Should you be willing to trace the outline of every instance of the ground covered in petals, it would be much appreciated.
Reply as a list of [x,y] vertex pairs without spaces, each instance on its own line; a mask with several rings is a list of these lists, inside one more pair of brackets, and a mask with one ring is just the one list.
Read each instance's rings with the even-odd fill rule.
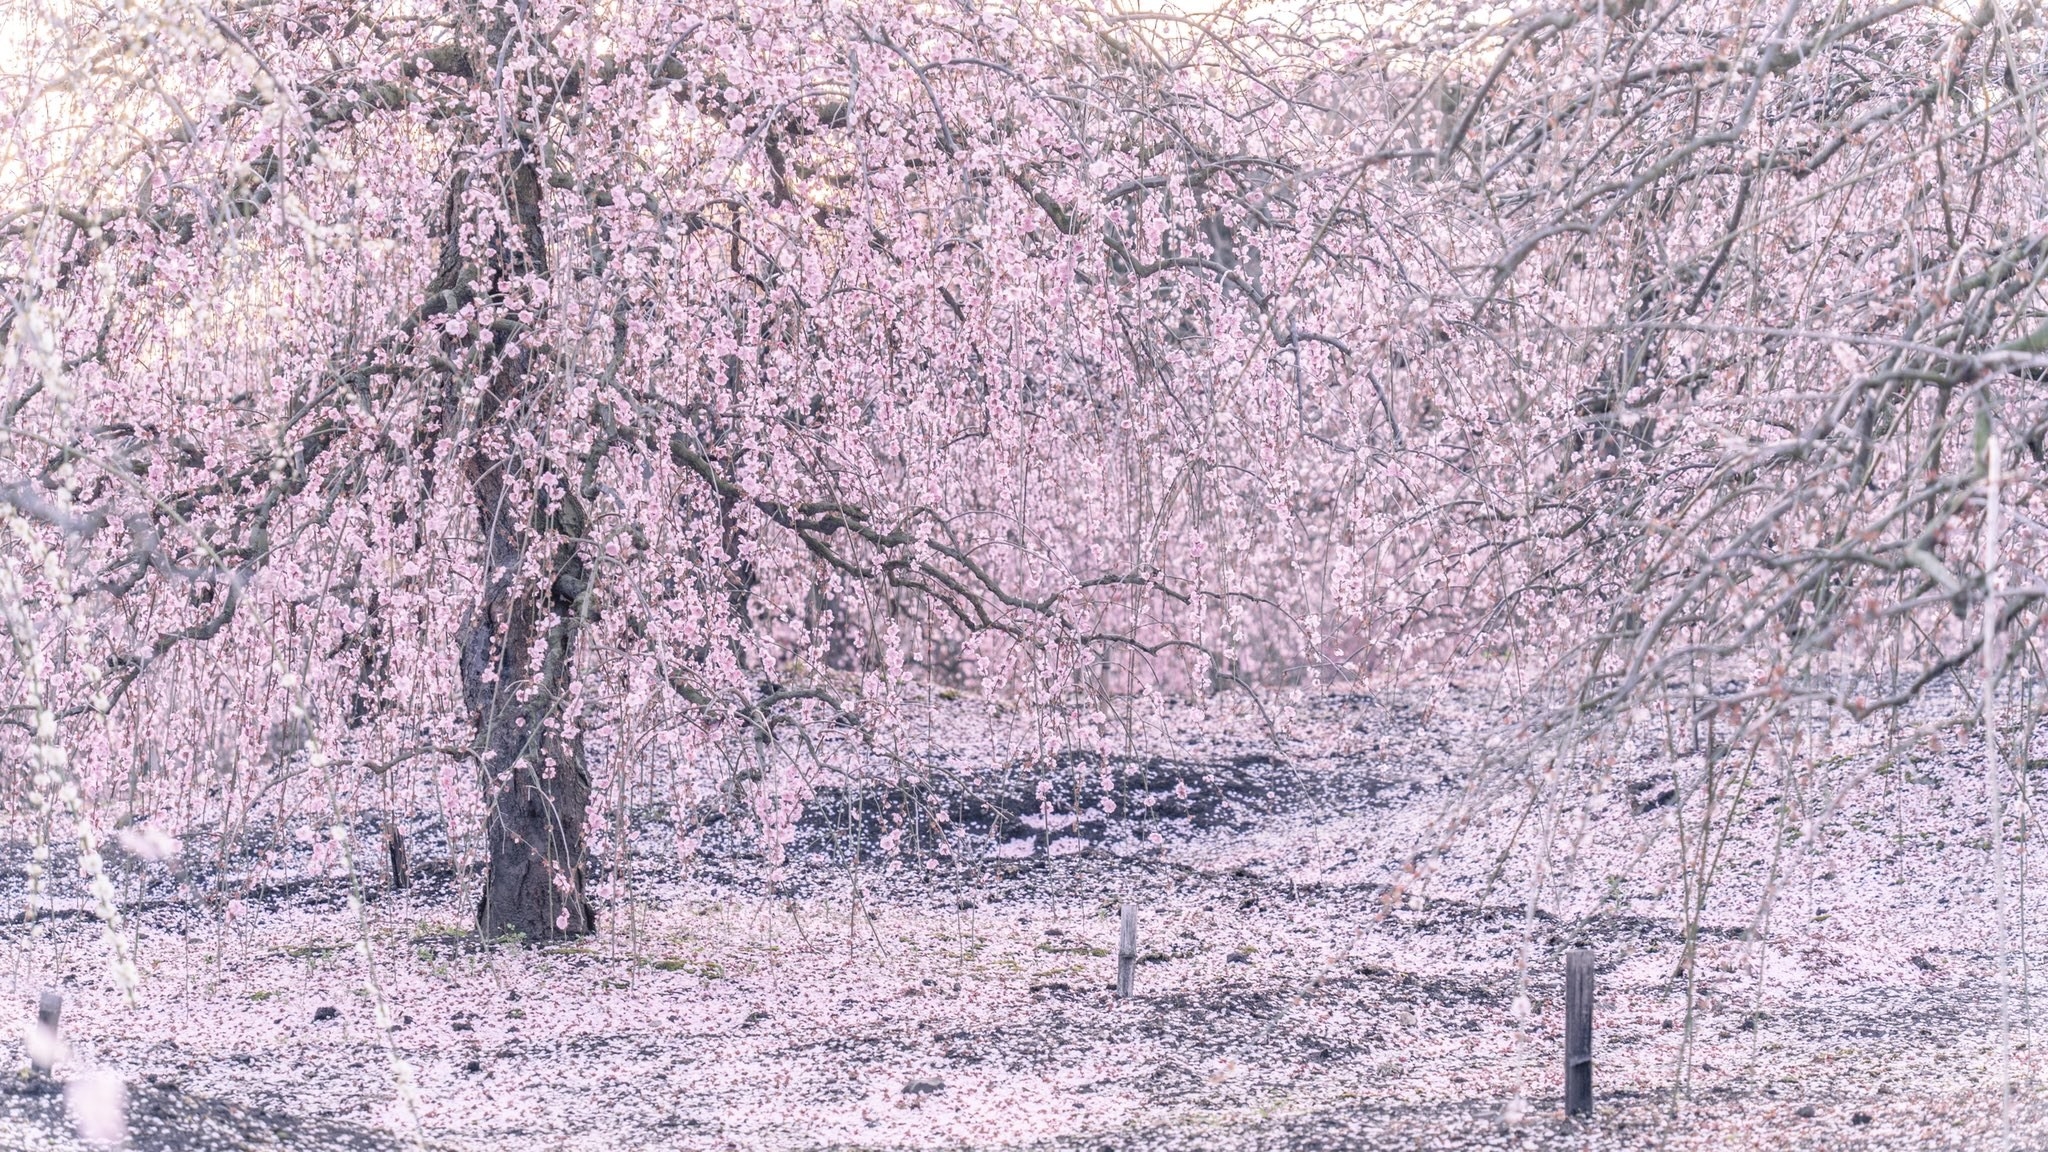
[[[464,930],[466,891],[424,814],[412,827],[417,881],[407,892],[369,891],[367,942],[391,1029],[378,1029],[347,882],[322,861],[243,893],[231,919],[200,865],[127,864],[143,996],[131,1009],[110,990],[96,923],[80,912],[5,929],[10,998],[25,1025],[39,990],[61,990],[68,1049],[51,1081],[21,1070],[0,1093],[0,1146],[78,1148],[84,1077],[116,1078],[130,1148],[399,1148],[413,1141],[442,1149],[718,1149],[937,1148],[1154,1149],[1908,1147],[2042,1146],[2048,1122],[2036,1107],[2025,966],[1999,991],[1963,754],[1879,770],[1844,742],[1839,802],[1814,832],[1790,838],[1764,797],[1704,917],[1693,1011],[1688,1015],[1673,856],[1675,811],[1650,756],[1619,762],[1603,793],[1531,811],[1533,790],[1474,777],[1487,704],[1452,692],[1431,700],[1332,695],[1303,701],[1278,743],[1258,717],[1188,729],[1117,756],[1050,758],[1037,771],[967,772],[972,739],[943,741],[955,763],[885,801],[821,788],[779,862],[735,819],[676,829],[651,812],[613,848],[604,932],[568,946],[486,945]],[[1582,941],[1599,952],[1596,1118],[1560,1116],[1561,950]],[[1137,997],[1113,996],[1118,909],[1140,907]]]

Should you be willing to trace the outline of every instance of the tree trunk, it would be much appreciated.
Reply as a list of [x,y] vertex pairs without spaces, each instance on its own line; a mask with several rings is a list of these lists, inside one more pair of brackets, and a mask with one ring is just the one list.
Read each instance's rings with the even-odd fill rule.
[[[488,793],[486,873],[478,913],[480,931],[489,939],[516,932],[530,941],[587,933],[594,928],[594,912],[585,894],[587,809],[591,789],[580,738],[560,735],[560,713],[571,678],[573,640],[578,627],[577,606],[558,594],[562,580],[543,597],[501,586],[494,588],[465,632],[461,673],[476,722]],[[538,650],[539,673],[530,674]]]
[[[585,893],[587,808],[591,789],[580,735],[563,715],[573,686],[575,643],[589,608],[589,569],[576,544],[585,534],[585,518],[577,493],[536,497],[532,478],[554,467],[557,474],[576,474],[550,459],[545,430],[560,418],[550,384],[553,358],[516,338],[513,325],[468,326],[455,338],[466,361],[488,375],[464,438],[463,472],[475,504],[483,545],[483,591],[460,637],[460,676],[485,782],[487,864],[477,923],[487,939],[517,933],[529,942],[588,933],[595,917]],[[538,330],[548,306],[531,288],[550,273],[541,209],[542,185],[529,138],[522,134],[498,144],[492,171],[457,175],[449,187],[446,246],[432,290],[456,309],[475,299],[492,314],[525,313],[528,331]],[[499,191],[494,203],[465,196],[481,183]],[[451,401],[472,368],[465,366],[447,380]]]

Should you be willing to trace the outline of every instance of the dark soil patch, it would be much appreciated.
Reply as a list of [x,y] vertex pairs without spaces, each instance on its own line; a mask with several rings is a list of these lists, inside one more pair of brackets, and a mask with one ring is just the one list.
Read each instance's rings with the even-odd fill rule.
[[[189,1094],[161,1079],[127,1085],[128,1148],[142,1152],[240,1152],[245,1149],[290,1149],[311,1152],[395,1152],[408,1146],[386,1133],[345,1124],[295,1117],[261,1108],[247,1107]],[[83,1149],[90,1147],[77,1137],[61,1084],[40,1076],[26,1075],[0,1080],[0,1143],[9,1148]]]

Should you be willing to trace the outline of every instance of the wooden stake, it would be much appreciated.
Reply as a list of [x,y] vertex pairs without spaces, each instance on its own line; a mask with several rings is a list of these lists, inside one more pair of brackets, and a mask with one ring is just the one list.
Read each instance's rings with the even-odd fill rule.
[[1595,964],[1593,951],[1586,947],[1576,947],[1566,951],[1565,998],[1565,1110],[1568,1115],[1591,1115],[1593,1108],[1592,1071],[1593,1012]]
[[38,1005],[37,1043],[30,1046],[31,1063],[36,1072],[47,1074],[51,1071],[57,1056],[62,998],[58,993],[46,991],[40,994]]
[[1123,903],[1121,910],[1121,924],[1118,954],[1117,991],[1118,998],[1130,998],[1133,994],[1134,976],[1137,957],[1137,909],[1134,903]]
[[[1998,961],[1996,985],[1999,993],[1998,1076],[2002,1116],[2009,1132],[2011,1128],[2014,1102],[2011,1079],[2011,952],[2008,926],[2003,783],[2003,762],[1999,745],[1997,688],[2002,654],[1999,649],[2000,586],[2001,452],[1995,431],[1984,437],[1987,469],[1983,554],[1986,599],[1982,610],[1982,726],[1991,836],[1995,928],[1994,935]],[[1988,428],[1988,412],[1980,407],[1979,420]]]
[[385,828],[385,841],[390,873],[390,885],[393,890],[406,890],[410,885],[408,848],[401,832],[396,823],[387,821]]

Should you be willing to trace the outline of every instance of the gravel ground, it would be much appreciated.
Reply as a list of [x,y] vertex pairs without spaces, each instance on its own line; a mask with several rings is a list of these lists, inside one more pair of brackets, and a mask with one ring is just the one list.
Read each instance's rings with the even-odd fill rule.
[[[1766,940],[1750,941],[1764,870],[1733,867],[1704,924],[1689,1057],[1677,921],[1654,762],[1626,762],[1567,848],[1551,847],[1551,886],[1529,901],[1534,837],[1509,837],[1513,803],[1471,828],[1417,880],[1411,864],[1475,790],[1463,774],[1474,712],[1349,696],[1310,701],[1296,722],[1315,736],[1276,751],[1248,726],[1177,732],[1171,746],[1109,759],[1072,755],[965,781],[976,743],[964,738],[914,787],[817,795],[780,865],[735,820],[711,821],[687,860],[656,812],[615,859],[606,934],[570,948],[486,947],[460,931],[462,890],[428,821],[412,827],[422,882],[370,902],[371,942],[430,1148],[1061,1149],[1910,1148],[2048,1146],[2035,1092],[2025,983],[2001,999],[1976,881],[1983,857],[1938,763],[1858,790],[1783,875]],[[62,987],[73,1050],[58,1079],[109,1069],[127,1083],[130,1148],[393,1148],[406,1126],[382,1037],[374,1031],[344,885],[314,873],[249,894],[232,929],[205,902],[177,896],[190,875],[134,881],[144,1005],[125,1009],[107,991],[95,925],[78,915],[0,930],[24,1022],[39,988]],[[1600,954],[1596,1118],[1570,1123],[1558,1113],[1561,951],[1583,940]],[[0,1148],[80,1148],[62,1094],[24,1075],[0,1094]],[[1117,906],[1141,906],[1138,998],[1112,996]],[[2009,1122],[2000,1108],[1999,1069],[2015,1084]],[[2014,1054],[1996,1057],[2001,1016]]]

